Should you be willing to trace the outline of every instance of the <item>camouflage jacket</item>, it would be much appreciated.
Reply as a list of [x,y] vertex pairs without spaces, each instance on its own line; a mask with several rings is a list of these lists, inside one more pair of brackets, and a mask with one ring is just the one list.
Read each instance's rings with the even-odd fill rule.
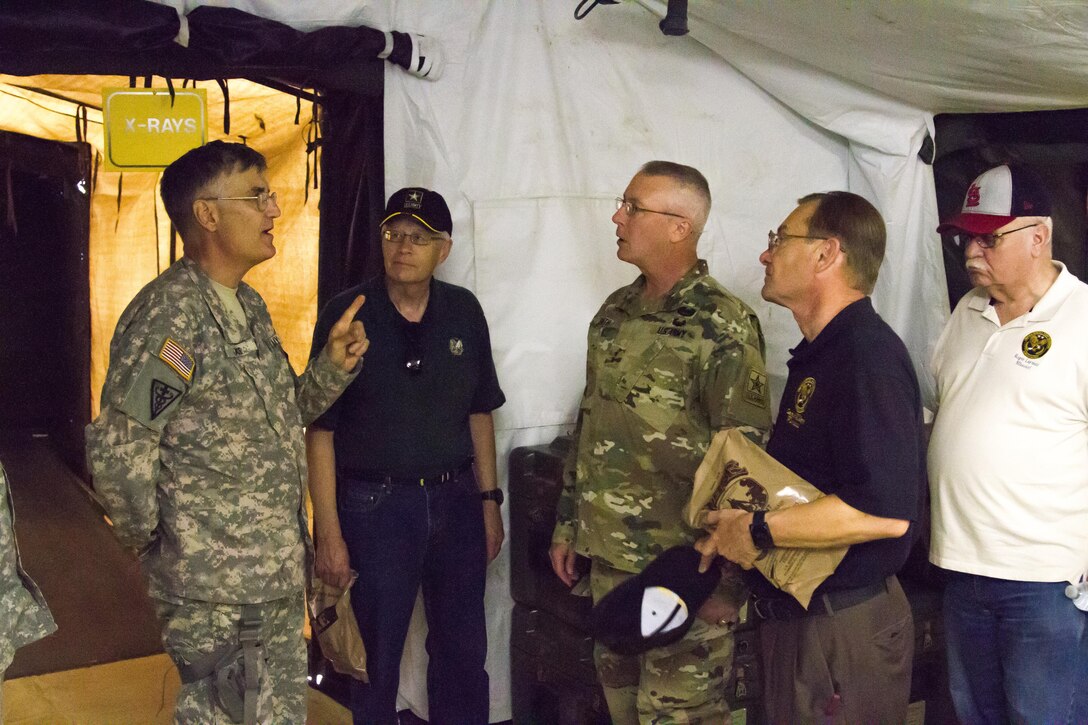
[[325,410],[355,376],[338,370],[324,354],[317,356],[303,375],[296,379],[261,296],[244,282],[237,291],[250,329],[245,329],[228,314],[208,278],[196,263],[184,257],[144,288],[123,312],[111,343],[109,368],[101,398],[101,414],[87,429],[87,454],[96,489],[106,506],[122,544],[140,549],[152,596],[174,596],[224,603],[260,602],[298,593],[312,552],[304,503],[306,465],[303,426]]
[[12,660],[16,649],[39,639],[55,631],[56,627],[50,612],[37,586],[26,574],[21,565],[14,529],[14,512],[5,471],[0,464],[0,677]]
[[701,260],[661,301],[644,302],[641,295],[645,282],[643,277],[610,295],[591,322],[588,337],[587,380],[575,432],[575,444],[566,464],[553,542],[573,543],[577,552],[600,560],[619,570],[638,572],[666,547],[692,543],[700,535],[682,522],[681,510],[691,495],[694,473],[706,452],[713,433],[726,427],[739,427],[762,441],[770,422],[762,331],[753,311],[708,275],[706,263]]

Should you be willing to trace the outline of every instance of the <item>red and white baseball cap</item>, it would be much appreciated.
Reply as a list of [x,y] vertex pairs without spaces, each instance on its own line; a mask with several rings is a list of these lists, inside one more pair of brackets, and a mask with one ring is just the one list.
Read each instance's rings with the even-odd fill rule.
[[989,234],[1006,225],[1018,217],[1029,216],[1051,216],[1050,199],[1039,177],[1027,167],[1015,165],[1003,165],[991,169],[977,177],[968,188],[960,213],[942,223],[937,229],[940,234],[961,231],[978,234]]

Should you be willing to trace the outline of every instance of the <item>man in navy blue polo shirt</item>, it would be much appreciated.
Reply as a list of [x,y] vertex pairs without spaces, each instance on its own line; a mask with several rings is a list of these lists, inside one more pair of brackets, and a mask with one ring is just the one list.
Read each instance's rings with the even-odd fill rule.
[[813,502],[765,514],[730,510],[711,512],[712,534],[697,545],[706,560],[717,553],[749,569],[761,552],[773,547],[815,548],[851,545],[839,568],[816,590],[807,611],[753,570],[750,575],[761,631],[768,722],[776,723],[831,722],[904,722],[908,703],[913,649],[913,624],[909,606],[895,575],[908,556],[919,511],[925,471],[921,401],[915,374],[903,342],[874,311],[869,298],[884,254],[886,233],[880,213],[865,199],[845,191],[807,195],[774,233],[760,259],[766,270],[762,297],[791,310],[805,338],[791,352],[788,378],[767,451],[827,495]]
[[503,540],[492,411],[506,401],[497,381],[486,321],[479,303],[469,290],[433,279],[434,270],[450,254],[452,221],[446,202],[436,191],[408,187],[391,195],[381,227],[384,277],[353,288],[333,299],[320,314],[312,348],[320,352],[331,325],[356,295],[365,295],[367,303],[359,313],[372,343],[363,363],[366,370],[307,432],[317,574],[329,584],[346,586],[353,568],[359,573],[350,595],[367,653],[369,684],[353,681],[352,706],[355,723],[395,723],[401,656],[417,592],[422,587],[427,621],[429,720],[439,723],[488,723],[489,679],[484,668],[487,648],[483,602],[487,564],[496,557]]

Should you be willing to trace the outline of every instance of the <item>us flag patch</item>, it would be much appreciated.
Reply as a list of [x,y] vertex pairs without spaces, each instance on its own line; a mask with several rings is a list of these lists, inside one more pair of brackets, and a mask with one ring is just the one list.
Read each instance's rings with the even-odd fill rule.
[[167,338],[165,341],[159,354],[159,358],[182,377],[186,382],[190,382],[195,366],[195,364],[191,356],[177,343],[172,338]]

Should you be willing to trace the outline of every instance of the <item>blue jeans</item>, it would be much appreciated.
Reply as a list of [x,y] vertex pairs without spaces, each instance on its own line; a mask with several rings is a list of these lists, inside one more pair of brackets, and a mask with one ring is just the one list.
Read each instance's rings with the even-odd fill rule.
[[963,725],[1019,723],[1044,723],[1048,725],[1070,722],[1087,640],[1084,633],[1088,615],[1077,609],[1064,593],[1066,582],[1050,583],[1012,581],[948,571],[943,601],[948,650],[950,689],[957,714]]
[[471,469],[449,481],[428,487],[338,478],[338,515],[352,566],[360,574],[350,593],[366,651],[369,684],[352,681],[352,710],[355,724],[395,724],[401,656],[417,593],[422,586],[427,623],[429,721],[438,724],[486,725],[489,711],[489,680],[485,668],[487,645],[483,602],[487,561],[481,502],[474,474]]

